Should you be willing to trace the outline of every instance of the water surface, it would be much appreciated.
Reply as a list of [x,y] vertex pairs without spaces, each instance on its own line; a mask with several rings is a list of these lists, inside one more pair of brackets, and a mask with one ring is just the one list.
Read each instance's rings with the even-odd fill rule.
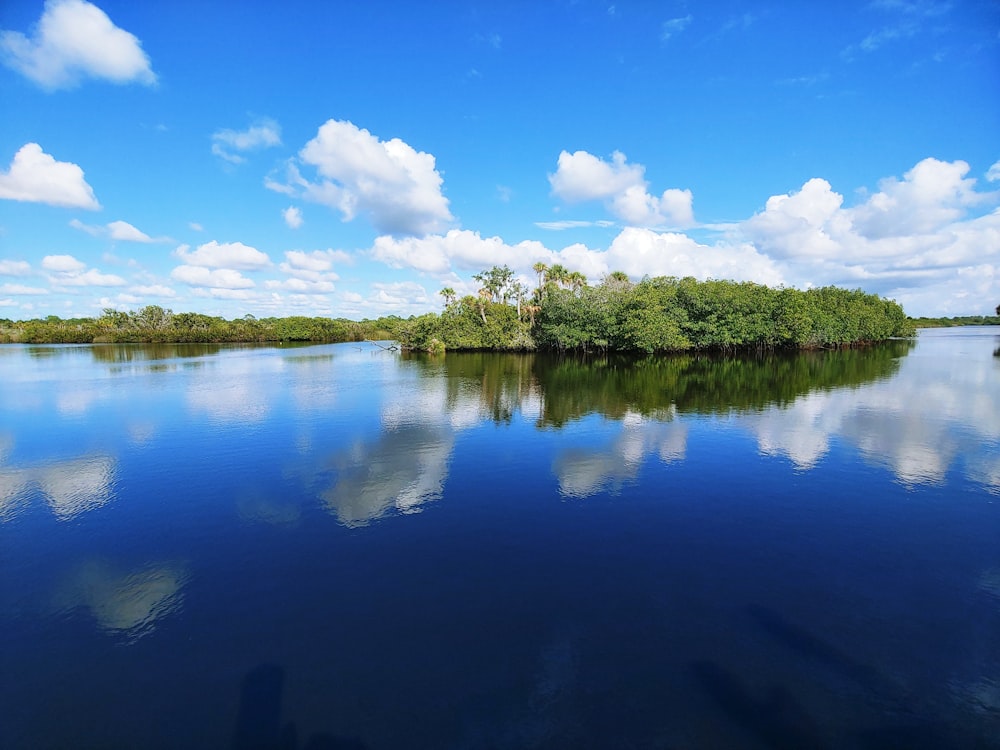
[[407,357],[356,344],[287,348],[183,346],[0,346],[0,746],[6,748],[765,748],[1000,747],[1000,339],[995,328],[922,331],[918,339],[866,350],[757,358],[567,358],[476,354]]

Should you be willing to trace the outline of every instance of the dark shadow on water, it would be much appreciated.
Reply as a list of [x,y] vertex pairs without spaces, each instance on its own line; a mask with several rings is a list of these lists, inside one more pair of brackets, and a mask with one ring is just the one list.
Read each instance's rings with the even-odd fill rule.
[[[973,750],[997,750],[1000,746],[1000,738],[989,737],[981,731],[984,727],[968,726],[958,718],[948,721],[939,720],[941,707],[915,695],[903,685],[891,680],[874,667],[861,662],[845,651],[825,641],[806,629],[793,623],[777,612],[757,605],[752,605],[746,610],[763,631],[801,660],[803,669],[810,671],[818,682],[829,683],[831,678],[856,689],[855,698],[881,714],[887,725],[848,732],[852,738],[850,746],[866,750],[935,750],[945,748],[969,748]],[[794,746],[774,744],[774,747]]]
[[748,607],[748,613],[764,631],[782,645],[800,657],[807,659],[817,666],[829,670],[836,675],[846,678],[865,690],[875,694],[883,694],[891,687],[874,667],[860,662],[847,653],[819,638],[807,630],[792,623],[778,613],[764,607],[753,605]]
[[827,747],[818,726],[787,688],[776,686],[770,689],[765,697],[758,698],[733,674],[712,661],[696,661],[691,666],[696,682],[715,702],[730,721],[766,747],[776,750],[798,750],[805,748],[820,750]]
[[230,750],[367,750],[367,745],[358,739],[338,737],[324,732],[313,734],[303,745],[299,744],[294,723],[282,724],[283,696],[285,669],[276,665],[264,664],[256,667],[246,674],[242,681],[239,707]]

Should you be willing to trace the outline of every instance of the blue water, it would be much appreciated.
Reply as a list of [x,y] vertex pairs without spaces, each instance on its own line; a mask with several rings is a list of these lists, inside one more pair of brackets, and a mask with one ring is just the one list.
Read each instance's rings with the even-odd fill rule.
[[[915,347],[770,362],[674,358],[650,373],[650,360],[577,363],[538,357],[459,355],[408,357],[360,344],[301,347],[0,346],[0,748],[1000,748],[1000,331],[986,327],[921,332]],[[775,375],[788,367],[812,374],[792,389]]]

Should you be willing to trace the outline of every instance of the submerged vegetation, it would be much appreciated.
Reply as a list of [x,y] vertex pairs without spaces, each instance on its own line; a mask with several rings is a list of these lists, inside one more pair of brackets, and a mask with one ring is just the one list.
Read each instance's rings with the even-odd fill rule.
[[298,317],[256,319],[252,314],[233,320],[193,313],[175,313],[153,304],[131,313],[106,308],[101,317],[63,320],[55,316],[27,321],[0,320],[0,343],[110,343],[171,342],[216,343],[296,341],[325,342],[395,339],[408,349],[440,353],[446,350],[474,350],[610,352],[761,351],[786,348],[813,349],[856,345],[912,335],[915,327],[897,303],[862,291],[830,287],[812,289],[772,288],[749,282],[648,277],[635,284],[622,272],[611,273],[593,287],[581,273],[536,263],[537,287],[530,291],[507,266],[495,267],[473,276],[480,285],[478,294],[459,298],[451,287],[440,291],[446,302],[444,311],[404,319],[394,316],[358,322],[342,319]]

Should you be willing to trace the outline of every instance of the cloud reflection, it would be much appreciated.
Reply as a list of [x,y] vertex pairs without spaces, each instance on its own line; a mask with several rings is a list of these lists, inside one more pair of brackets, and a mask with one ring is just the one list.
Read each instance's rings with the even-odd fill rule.
[[29,502],[34,488],[38,490],[59,520],[69,520],[84,512],[104,505],[112,499],[116,464],[113,458],[105,456],[93,456],[63,461],[52,461],[38,467],[22,467],[0,468],[0,520],[9,520],[22,507]]
[[896,378],[853,389],[814,392],[782,407],[774,407],[739,419],[756,435],[761,453],[787,456],[800,469],[810,469],[828,452],[831,442],[840,439],[854,444],[866,461],[889,468],[906,485],[940,484],[961,456],[967,477],[993,491],[1000,491],[1000,383],[988,358],[948,356],[946,342],[931,337],[929,343],[945,349],[930,356],[913,355],[903,360]]
[[448,471],[448,464],[454,445],[454,434],[444,426],[430,427],[409,424],[386,432],[373,444],[358,443],[333,460],[339,477],[335,484],[320,496],[329,509],[334,512],[340,522],[348,526],[362,526],[394,509],[403,512],[415,512],[423,503],[440,498]]
[[558,455],[552,467],[559,481],[560,492],[567,497],[580,498],[589,496],[605,490],[616,491],[624,484],[635,479],[645,458],[655,452],[664,463],[683,460],[686,453],[688,428],[685,423],[677,421],[664,422],[648,418],[630,411],[622,420],[622,429],[609,448],[604,450],[569,449]]
[[102,630],[132,642],[153,631],[158,621],[181,607],[181,591],[189,576],[184,566],[176,563],[152,564],[134,571],[120,570],[101,560],[89,560],[78,566],[68,577],[58,591],[55,600],[57,609],[65,611],[86,608]]

